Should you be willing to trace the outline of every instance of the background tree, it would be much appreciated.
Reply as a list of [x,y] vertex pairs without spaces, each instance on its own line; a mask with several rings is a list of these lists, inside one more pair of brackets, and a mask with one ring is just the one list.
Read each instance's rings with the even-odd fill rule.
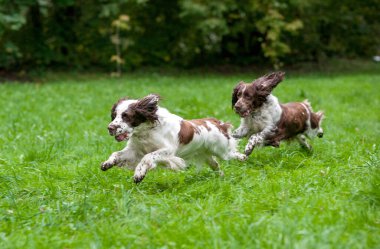
[[337,2],[332,0],[289,0],[285,1],[239,0],[120,0],[109,2],[98,0],[61,0],[57,1],[45,0],[25,0],[21,1],[1,0],[0,9],[0,68],[5,69],[59,67],[84,69],[94,67],[99,67],[109,70],[112,66],[109,58],[115,54],[115,25],[122,16],[129,16],[128,29],[119,29],[119,53],[126,55],[119,62],[120,69],[133,69],[137,67],[151,65],[155,66],[168,65],[186,67],[221,64],[248,65],[258,63],[266,63],[279,67],[285,64],[303,61],[319,61],[333,57],[367,57],[379,53],[380,35],[380,3],[376,0],[357,1],[353,0],[345,0]]

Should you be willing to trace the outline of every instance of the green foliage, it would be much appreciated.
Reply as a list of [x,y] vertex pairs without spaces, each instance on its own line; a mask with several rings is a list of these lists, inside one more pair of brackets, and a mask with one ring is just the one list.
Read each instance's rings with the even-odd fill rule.
[[110,108],[118,98],[126,95],[135,98],[154,92],[163,95],[161,105],[186,118],[214,117],[231,122],[236,128],[240,118],[231,111],[230,100],[232,88],[239,80],[250,81],[257,75],[209,75],[197,74],[176,76],[156,74],[128,74],[115,80],[101,74],[72,77],[64,74],[52,75],[42,84],[0,84],[0,208],[0,248],[242,248],[338,248],[377,248],[380,243],[379,161],[380,122],[379,107],[380,75],[378,70],[371,73],[344,73],[300,75],[288,72],[287,79],[274,91],[281,101],[298,101],[308,98],[316,110],[323,109],[327,117],[324,123],[325,137],[312,142],[314,149],[313,153],[304,152],[296,143],[282,144],[280,148],[263,148],[255,150],[247,162],[221,162],[225,175],[222,179],[207,167],[199,169],[191,167],[181,173],[159,168],[151,171],[140,185],[132,183],[133,172],[117,168],[104,172],[100,170],[100,164],[111,152],[122,149],[125,143],[117,143],[107,132]]
[[[331,0],[311,0],[307,1],[293,0],[283,1],[271,0],[267,1],[255,0],[213,0],[209,1],[197,0],[119,0],[115,1],[91,0],[78,1],[70,0],[51,1],[47,0],[28,0],[22,1],[2,0],[0,7],[0,68],[61,66],[78,68],[98,66],[111,68],[110,57],[115,54],[115,36],[118,36],[119,53],[116,53],[126,70],[146,65],[159,65],[166,64],[185,67],[198,65],[231,63],[241,65],[256,63],[269,63],[277,67],[287,63],[300,61],[321,60],[332,57],[346,57],[371,56],[379,51],[380,34],[380,22],[378,16],[380,5],[377,0],[358,1],[354,0],[335,1]],[[116,34],[114,23],[121,16],[129,16],[128,29],[122,29]]]

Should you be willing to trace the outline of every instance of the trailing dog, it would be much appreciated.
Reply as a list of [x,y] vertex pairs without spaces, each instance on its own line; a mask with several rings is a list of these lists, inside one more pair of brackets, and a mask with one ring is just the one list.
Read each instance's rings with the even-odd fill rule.
[[160,99],[159,95],[151,94],[141,99],[135,100],[125,98],[120,100],[112,107],[111,114],[112,121],[108,126],[109,134],[114,137],[118,142],[129,140],[127,145],[123,150],[112,153],[108,160],[101,164],[101,168],[104,172],[114,166],[122,167],[126,166],[134,171],[134,182],[138,183],[143,180],[149,170],[154,168],[159,164],[163,164],[174,170],[184,169],[186,166],[185,160],[189,160],[197,164],[208,164],[213,170],[218,171],[222,175],[223,173],[220,168],[216,158],[220,158],[224,160],[235,159],[242,161],[246,159],[245,155],[238,152],[236,148],[236,141],[231,135],[231,125],[220,121],[214,118],[209,118],[190,120],[186,120],[176,115],[171,113],[167,109],[157,106]]
[[232,137],[239,138],[248,137],[249,139],[245,149],[245,153],[248,157],[256,146],[270,146],[279,147],[280,141],[292,139],[297,139],[301,146],[309,150],[313,149],[307,141],[305,137],[312,138],[316,136],[323,137],[323,130],[321,125],[324,115],[321,111],[314,113],[310,104],[307,100],[300,102],[293,102],[284,104],[280,104],[277,98],[271,94],[272,90],[283,80],[285,72],[275,72],[263,76],[250,83],[241,82],[233,88],[232,101],[232,106],[234,110],[241,118],[241,124],[233,133]]

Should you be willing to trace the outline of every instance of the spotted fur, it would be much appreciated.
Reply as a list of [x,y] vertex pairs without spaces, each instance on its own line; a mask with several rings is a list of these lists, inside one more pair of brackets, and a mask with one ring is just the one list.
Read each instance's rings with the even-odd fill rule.
[[232,97],[232,106],[235,111],[241,118],[241,123],[239,128],[232,133],[235,138],[249,137],[245,150],[245,154],[249,155],[256,146],[271,146],[278,147],[281,141],[296,138],[303,147],[311,150],[311,146],[307,143],[306,137],[312,138],[316,136],[323,137],[323,130],[321,126],[324,114],[321,112],[314,113],[309,102],[306,100],[303,102],[296,102],[284,104],[280,104],[277,98],[271,94],[272,90],[283,80],[285,73],[281,72],[268,74],[263,76],[251,83],[247,83],[241,82],[234,87]]
[[229,123],[224,123],[214,118],[186,120],[176,115],[171,113],[167,109],[157,106],[160,99],[158,95],[151,94],[139,100],[133,100],[127,99],[119,100],[112,109],[112,115],[113,119],[108,128],[110,135],[114,136],[117,141],[124,141],[129,140],[127,145],[123,150],[112,153],[108,160],[102,163],[101,169],[106,170],[114,166],[126,166],[134,171],[134,182],[141,182],[149,170],[154,168],[160,163],[165,165],[174,170],[183,169],[186,165],[184,160],[191,161],[196,164],[208,164],[211,168],[220,172],[219,165],[215,160],[216,157],[225,160],[236,159],[245,161],[245,155],[238,153],[236,147],[236,141],[230,134],[231,127]]

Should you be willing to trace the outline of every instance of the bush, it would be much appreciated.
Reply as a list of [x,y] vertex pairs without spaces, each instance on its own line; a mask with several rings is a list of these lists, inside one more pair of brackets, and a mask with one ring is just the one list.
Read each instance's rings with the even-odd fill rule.
[[[39,68],[58,66],[74,68],[86,68],[98,66],[108,69],[112,67],[111,57],[114,63],[117,54],[122,67],[128,69],[148,65],[161,65],[165,64],[183,67],[188,67],[209,64],[232,64],[243,65],[255,63],[269,63],[276,66],[301,61],[314,61],[332,57],[353,57],[370,56],[378,52],[380,41],[380,22],[377,16],[380,11],[380,4],[375,0],[358,1],[346,0],[338,2],[331,0],[311,0],[307,1],[291,0],[278,2],[274,0],[263,1],[257,0],[212,0],[208,1],[196,0],[122,0],[107,2],[100,0],[85,0],[81,1],[67,0],[54,1],[46,0],[25,0],[21,1],[3,0],[0,6],[0,68],[15,69],[22,67]],[[116,36],[114,22],[121,16],[128,16],[128,28],[119,30]],[[119,52],[115,52],[116,40]]]

